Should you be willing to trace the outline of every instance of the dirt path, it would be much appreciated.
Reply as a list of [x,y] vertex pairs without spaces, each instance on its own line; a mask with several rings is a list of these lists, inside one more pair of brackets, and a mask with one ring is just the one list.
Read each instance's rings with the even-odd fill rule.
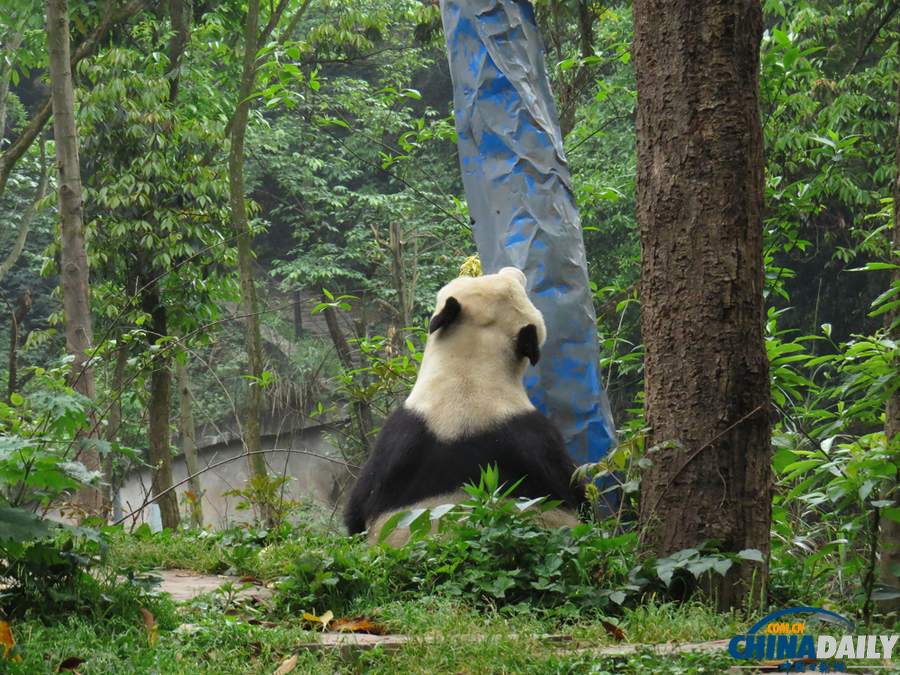
[[251,586],[240,591],[236,596],[243,598],[256,596],[260,599],[268,599],[271,595],[271,590],[263,586],[257,581],[235,576],[201,574],[190,570],[176,569],[154,571],[154,574],[163,577],[158,590],[169,594],[175,602],[184,602],[204,593],[211,593],[216,591],[226,584],[233,584],[237,589],[248,585]]

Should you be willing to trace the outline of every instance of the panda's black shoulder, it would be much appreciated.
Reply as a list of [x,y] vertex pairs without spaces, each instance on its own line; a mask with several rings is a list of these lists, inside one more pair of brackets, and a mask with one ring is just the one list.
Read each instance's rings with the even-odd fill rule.
[[414,440],[423,437],[430,436],[431,432],[424,418],[420,415],[408,409],[404,406],[400,406],[393,411],[387,418],[384,423],[381,430],[381,435],[388,436],[394,439],[405,439]]
[[498,424],[494,433],[504,437],[507,443],[523,453],[533,453],[543,458],[553,458],[554,461],[562,459],[567,463],[571,462],[568,454],[565,449],[565,442],[558,428],[544,414],[536,410],[521,413]]

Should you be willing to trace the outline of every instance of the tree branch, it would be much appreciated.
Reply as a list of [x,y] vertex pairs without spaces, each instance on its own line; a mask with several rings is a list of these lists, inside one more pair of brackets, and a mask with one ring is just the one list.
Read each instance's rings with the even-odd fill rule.
[[[53,113],[49,96],[36,114],[22,132],[18,139],[0,156],[0,196],[4,191],[9,177],[18,160],[25,154],[35,139],[41,132]],[[107,14],[93,31],[73,52],[71,58],[72,70],[83,59],[93,54],[101,42],[115,24],[128,18],[141,11],[146,5],[148,0],[131,0],[118,11]]]
[[19,224],[19,230],[14,246],[8,255],[0,264],[0,280],[2,280],[15,264],[22,253],[24,249],[31,223],[38,210],[38,203],[46,196],[49,180],[49,168],[46,159],[45,143],[41,142],[41,175],[34,199],[22,215]]

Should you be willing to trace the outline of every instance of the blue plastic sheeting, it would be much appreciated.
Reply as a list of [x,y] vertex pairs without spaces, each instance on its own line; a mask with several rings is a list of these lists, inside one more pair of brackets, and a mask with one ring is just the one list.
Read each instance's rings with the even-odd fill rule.
[[543,44],[537,31],[532,5],[524,0],[442,0],[441,8],[454,92],[455,119],[462,175],[478,250],[485,273],[492,273],[509,264],[525,271],[530,295],[545,317],[549,335],[538,366],[529,370],[525,380],[532,402],[561,428],[573,458],[580,463],[602,459],[614,442],[614,427],[598,369],[599,348],[580,223],[543,56]]

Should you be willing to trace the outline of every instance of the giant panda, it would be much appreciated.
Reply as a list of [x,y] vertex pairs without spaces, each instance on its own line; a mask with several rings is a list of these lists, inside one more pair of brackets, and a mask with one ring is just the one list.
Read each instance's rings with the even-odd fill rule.
[[[524,498],[546,497],[563,502],[559,508],[542,515],[545,526],[575,525],[577,512],[585,498],[583,486],[571,480],[576,468],[556,427],[529,400],[522,380],[528,363],[537,364],[547,331],[541,314],[526,295],[524,273],[510,266],[493,275],[456,278],[439,291],[418,376],[407,400],[388,417],[350,495],[344,522],[351,535],[368,530],[370,543],[377,540],[381,527],[394,512],[465,500],[461,487],[468,482],[478,483],[482,467],[497,464],[501,481],[509,485],[523,479],[513,494]],[[391,535],[390,543],[400,543],[407,534]]]

